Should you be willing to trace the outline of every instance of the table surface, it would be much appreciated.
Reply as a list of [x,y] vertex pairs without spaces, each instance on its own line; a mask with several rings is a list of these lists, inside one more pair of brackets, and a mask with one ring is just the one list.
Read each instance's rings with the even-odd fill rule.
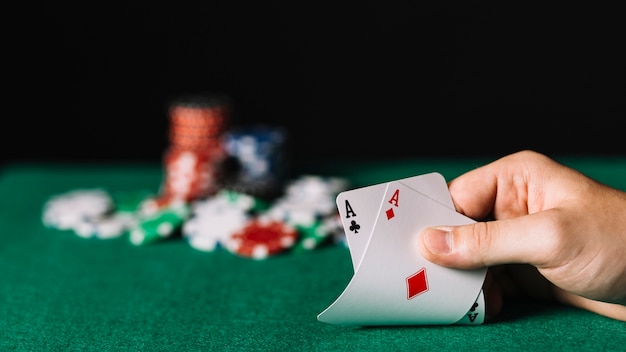
[[[115,191],[158,190],[163,176],[161,164],[25,164],[13,163],[0,169],[0,344],[0,350],[107,350],[288,350],[311,351],[354,350],[516,350],[558,350],[623,351],[626,344],[626,324],[575,308],[530,301],[507,301],[503,316],[497,321],[478,326],[344,327],[320,323],[315,317],[344,290],[353,273],[348,249],[340,244],[301,253],[292,253],[263,260],[252,260],[235,256],[224,251],[204,252],[193,249],[180,237],[144,246],[132,246],[126,237],[104,240],[80,238],[72,233],[45,228],[41,221],[42,206],[50,196],[75,189],[100,187]],[[310,174],[345,177],[356,187],[437,171],[449,179],[491,160],[469,159],[332,160],[294,163],[291,175]],[[626,191],[626,158],[568,157],[559,160],[604,183]]]

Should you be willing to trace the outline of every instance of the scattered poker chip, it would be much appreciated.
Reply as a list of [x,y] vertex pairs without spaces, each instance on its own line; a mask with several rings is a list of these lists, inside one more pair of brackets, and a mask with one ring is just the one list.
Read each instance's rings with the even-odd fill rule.
[[108,239],[120,237],[124,234],[137,223],[137,218],[132,213],[124,212],[115,212],[112,214],[84,221],[74,227],[74,231],[79,237],[89,238]]
[[344,179],[309,175],[304,175],[292,181],[286,186],[284,195],[276,199],[267,211],[268,216],[274,219],[285,221],[292,225],[302,227],[310,227],[324,218],[337,212],[335,200],[336,195],[347,188],[347,183]]
[[329,214],[309,225],[295,225],[300,234],[300,239],[293,250],[295,251],[308,250],[312,250],[324,245],[333,243],[334,244],[339,243],[347,246],[346,238],[339,215],[337,212]]
[[254,211],[264,207],[258,200],[251,196],[230,191],[222,190],[214,196],[192,203],[190,217],[184,224],[182,230],[182,235],[193,248],[204,251],[212,251],[221,246],[221,244],[228,236],[244,226],[251,217]]
[[125,234],[138,223],[140,214],[138,212],[141,202],[152,195],[149,191],[123,192],[118,191],[110,194],[113,201],[113,209],[109,212],[98,217],[88,219],[82,222],[73,228],[74,231],[78,236],[86,238],[109,239],[120,237]]
[[326,227],[325,222],[317,221],[310,226],[297,226],[296,228],[300,234],[300,238],[298,242],[294,247],[293,251],[307,250],[311,250],[315,249],[319,247],[331,239],[331,229]]
[[141,219],[137,225],[130,230],[130,242],[135,245],[143,245],[163,240],[172,236],[183,224],[189,213],[188,205],[182,204],[176,206],[165,208],[154,214],[149,217]]
[[44,205],[42,221],[45,226],[62,230],[73,230],[87,222],[93,221],[101,217],[110,212],[113,208],[113,201],[107,192],[102,189],[79,189],[52,196]]
[[245,224],[250,218],[248,215],[235,209],[216,211],[215,214],[196,216],[185,222],[183,226],[183,235],[187,240],[190,246],[201,251],[213,251],[221,246],[231,233],[235,232]]
[[226,189],[220,191],[215,195],[214,199],[219,199],[238,208],[249,212],[258,213],[266,210],[269,206],[268,202],[263,199],[255,197],[251,195],[247,194]]
[[225,242],[225,248],[231,252],[240,256],[255,259],[265,259],[271,256],[276,255],[293,247],[298,239],[299,234],[295,228],[283,222],[258,217],[249,221],[239,230],[231,235]]
[[327,198],[314,200],[297,200],[285,198],[276,200],[267,212],[268,216],[275,219],[279,219],[294,225],[300,225],[305,226],[312,225],[316,221],[334,211],[335,207],[334,202],[331,198]]
[[321,197],[330,197],[334,198],[338,193],[347,189],[349,185],[348,180],[339,177],[321,176],[308,174],[310,175],[303,175],[291,181],[286,185],[284,193],[292,198],[301,199],[317,199]]

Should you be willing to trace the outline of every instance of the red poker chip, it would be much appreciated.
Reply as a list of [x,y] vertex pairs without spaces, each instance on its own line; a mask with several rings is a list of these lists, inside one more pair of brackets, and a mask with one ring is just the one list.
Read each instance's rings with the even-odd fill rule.
[[225,128],[212,128],[210,129],[190,128],[178,126],[170,126],[170,136],[174,137],[183,138],[211,139],[216,138],[220,138],[221,134],[225,131]]
[[264,259],[268,257],[284,251],[294,246],[298,237],[298,233],[294,227],[280,221],[270,220],[252,219],[238,231],[232,234],[227,241],[226,246],[230,251],[241,256],[257,259]]
[[162,196],[177,199],[181,199],[188,202],[217,192],[219,186],[218,181],[221,177],[221,170],[219,166],[222,159],[222,155],[219,150],[198,152],[175,148],[171,148],[166,151],[164,159],[166,170],[166,176],[161,189]]
[[217,137],[205,138],[196,138],[192,136],[185,136],[170,134],[169,138],[172,148],[194,151],[209,151],[222,149],[222,144],[221,140]]
[[198,108],[172,107],[169,112],[171,124],[174,125],[182,125],[191,127],[206,128],[213,128],[217,127],[220,128],[230,121],[229,114],[229,110],[226,108]]
[[170,122],[169,139],[171,145],[175,147],[193,150],[201,150],[209,148],[217,148],[221,143],[220,139],[230,121],[230,109],[227,100],[217,98],[212,100],[210,96],[190,96],[171,105],[169,111]]

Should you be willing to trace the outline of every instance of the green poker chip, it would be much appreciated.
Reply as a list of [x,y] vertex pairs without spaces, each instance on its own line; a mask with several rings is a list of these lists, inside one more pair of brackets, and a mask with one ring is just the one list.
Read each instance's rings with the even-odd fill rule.
[[243,209],[248,212],[253,213],[259,213],[269,208],[269,202],[258,197],[247,194],[237,191],[225,189],[219,191],[215,196],[216,198],[220,198],[237,207]]
[[296,230],[300,233],[300,239],[297,243],[292,250],[297,252],[298,251],[306,251],[315,249],[323,245],[328,242],[331,238],[331,233],[322,221],[315,221],[313,224],[304,226],[305,225],[295,225]]
[[137,226],[130,231],[130,242],[138,246],[161,241],[170,237],[178,230],[179,230],[189,216],[190,211],[188,204],[169,207],[161,210],[155,214],[140,220]]

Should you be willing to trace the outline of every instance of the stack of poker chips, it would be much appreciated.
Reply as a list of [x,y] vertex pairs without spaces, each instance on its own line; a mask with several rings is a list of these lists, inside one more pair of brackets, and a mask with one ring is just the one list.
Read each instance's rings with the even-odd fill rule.
[[165,176],[158,197],[144,203],[144,212],[153,213],[174,204],[188,203],[196,199],[213,194],[220,188],[219,184],[221,164],[225,158],[225,153],[221,139],[230,121],[230,102],[226,96],[205,94],[186,96],[176,100],[169,106],[169,147],[164,154]]
[[190,208],[189,204],[195,200],[215,194],[219,189],[219,180],[221,176],[221,168],[225,155],[221,139],[230,122],[230,100],[226,96],[215,94],[199,94],[180,97],[169,105],[168,113],[170,126],[169,131],[169,145],[164,154],[164,179],[157,195],[142,202],[140,209],[140,220],[130,231],[130,242],[136,245],[143,245],[171,237],[184,223],[189,215]]
[[285,129],[263,125],[253,125],[233,128],[225,132],[223,138],[223,143],[225,151],[234,163],[227,164],[224,169],[229,176],[224,178],[221,187],[265,199],[275,198],[282,190],[288,177],[287,134]]

